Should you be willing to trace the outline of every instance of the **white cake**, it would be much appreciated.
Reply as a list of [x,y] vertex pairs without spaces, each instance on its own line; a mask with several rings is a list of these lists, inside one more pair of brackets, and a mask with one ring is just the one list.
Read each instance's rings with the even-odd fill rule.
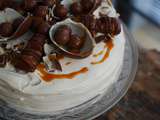
[[[45,113],[57,111],[67,109],[81,104],[93,98],[98,95],[102,94],[114,83],[118,80],[120,74],[122,69],[124,52],[125,42],[125,37],[122,29],[121,33],[117,36],[106,46],[106,43],[101,43],[96,45],[92,54],[88,57],[84,59],[78,60],[70,58],[64,57],[66,58],[60,60],[63,70],[62,72],[53,73],[58,75],[63,74],[74,73],[81,70],[81,72],[74,76],[70,79],[65,78],[63,79],[47,79],[50,81],[48,82],[45,81],[41,72],[37,69],[34,73],[22,74],[16,72],[13,67],[9,65],[5,68],[0,69],[0,79],[6,82],[11,86],[16,89],[17,89],[26,94],[31,95],[37,99],[37,104],[33,103],[28,104],[28,102],[22,97],[18,98],[24,102],[24,109],[29,110],[33,109]],[[41,104],[37,97],[39,96],[41,100],[47,99],[46,104]],[[105,55],[107,56],[106,59],[98,64],[92,64],[98,61],[102,60]],[[110,16],[116,16],[115,12],[112,7],[112,13],[109,12]],[[43,96],[49,95],[48,99]],[[29,35],[27,34],[22,37],[26,37]],[[112,44],[113,48],[109,48]],[[108,4],[104,3],[103,6]],[[94,14],[96,15],[97,10]]]

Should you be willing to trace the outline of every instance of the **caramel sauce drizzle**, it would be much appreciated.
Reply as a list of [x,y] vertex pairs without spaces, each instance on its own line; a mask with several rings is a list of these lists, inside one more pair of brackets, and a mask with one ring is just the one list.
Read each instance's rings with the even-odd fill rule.
[[110,40],[106,43],[105,47],[108,48],[105,54],[101,60],[99,61],[91,62],[92,65],[100,64],[104,62],[109,56],[112,49],[114,45],[112,40]]
[[82,74],[88,72],[88,68],[86,67],[83,68],[78,71],[73,72],[66,74],[51,74],[46,71],[45,66],[44,64],[39,64],[37,68],[37,69],[40,73],[41,78],[45,81],[48,82],[49,82],[55,79],[71,79],[80,74]]
[[104,50],[102,50],[97,53],[92,56],[95,57],[95,58],[103,54],[106,48],[106,44],[103,49]]
[[63,55],[57,55],[56,58],[57,60],[61,60],[65,58],[64,57]]

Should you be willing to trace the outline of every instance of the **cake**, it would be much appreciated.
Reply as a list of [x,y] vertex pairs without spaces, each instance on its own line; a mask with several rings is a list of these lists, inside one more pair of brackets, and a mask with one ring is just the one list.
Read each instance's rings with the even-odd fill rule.
[[[45,113],[54,112],[74,107],[82,104],[94,98],[99,95],[103,95],[118,79],[122,69],[125,43],[125,37],[123,31],[123,29],[118,20],[118,16],[110,1],[104,0],[88,0],[88,3],[84,3],[84,0],[74,2],[71,0],[64,0],[60,2],[47,0],[41,3],[31,0],[32,5],[27,2],[29,0],[24,0],[21,4],[25,7],[15,11],[13,5],[0,12],[0,25],[2,28],[6,25],[11,27],[13,30],[9,29],[9,30],[0,31],[1,39],[0,55],[0,81],[8,84],[12,88],[19,91],[23,94],[29,96],[38,102],[36,104],[29,101],[22,96],[17,97],[21,102],[15,104],[9,103],[13,106],[19,107],[19,109],[23,109],[28,112],[37,112],[37,111]],[[29,27],[21,36],[15,37],[16,30],[21,28],[25,29],[26,27],[24,23]],[[81,34],[82,30],[85,34],[85,38],[82,42]],[[6,42],[4,38],[13,38]],[[25,12],[28,12],[32,15],[26,16]],[[32,23],[30,23],[29,19],[32,19]],[[5,23],[7,18],[7,24],[2,24]]]

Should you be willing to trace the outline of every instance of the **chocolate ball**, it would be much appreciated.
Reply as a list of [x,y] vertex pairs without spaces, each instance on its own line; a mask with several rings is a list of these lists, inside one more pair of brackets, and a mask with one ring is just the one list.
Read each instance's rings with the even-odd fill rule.
[[71,49],[80,49],[82,46],[84,42],[83,38],[82,40],[78,35],[71,35],[70,42],[69,40],[68,47]]
[[46,36],[42,34],[37,33],[28,41],[31,41],[32,44],[33,41],[42,46],[45,42],[46,38]]
[[52,7],[55,3],[57,1],[53,0],[44,0],[43,3],[43,5],[45,5],[49,7]]
[[50,25],[46,22],[42,22],[37,29],[37,32],[41,34],[48,35],[49,29],[50,29]]
[[66,6],[59,4],[61,5],[57,5],[54,10],[54,14],[55,16],[60,18],[63,19],[67,17],[68,10],[66,10],[68,9],[64,7]]
[[48,12],[48,6],[38,6],[35,10],[34,14],[35,12],[35,16],[45,18]]
[[32,29],[36,31],[38,28],[41,23],[42,25],[42,22],[44,22],[43,18],[39,17],[35,17],[37,16],[33,17],[32,22]]
[[35,0],[24,0],[24,4],[23,2],[24,6],[24,9],[28,11],[33,10],[36,5],[37,5],[37,1]]
[[33,36],[31,39],[32,40],[37,41],[41,44],[45,44],[44,43],[46,39],[46,36],[42,34],[37,33],[34,35]]
[[60,45],[65,45],[69,42],[71,34],[71,29],[67,26],[65,25],[63,25],[59,27],[55,33],[54,38],[56,42]]
[[81,17],[83,19],[81,20],[84,25],[91,31],[96,30],[97,26],[96,27],[97,23],[97,19],[93,16],[95,15],[85,15]]
[[13,28],[11,23],[7,22],[6,23],[2,23],[0,26],[1,30],[0,28],[0,35],[4,37],[8,37],[12,35],[13,31]]
[[18,18],[14,20],[12,25],[14,30],[18,30],[16,29],[21,25],[24,20],[23,18]]
[[72,13],[75,15],[78,15],[82,13],[82,7],[80,3],[78,2],[74,2],[71,6],[70,8]]
[[88,1],[84,0],[81,0],[80,2],[83,8],[83,12],[86,13],[88,12],[93,8],[95,0],[86,0]]

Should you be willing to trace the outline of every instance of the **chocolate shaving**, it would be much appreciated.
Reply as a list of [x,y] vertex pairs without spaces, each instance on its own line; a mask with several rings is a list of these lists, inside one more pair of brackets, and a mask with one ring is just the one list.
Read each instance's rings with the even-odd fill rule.
[[96,43],[99,43],[105,39],[105,35],[101,35],[95,38]]
[[52,68],[53,68],[59,71],[62,71],[62,69],[61,65],[58,60],[56,56],[57,55],[51,55],[50,54],[49,59],[52,63]]
[[0,67],[5,67],[5,66],[7,62],[7,56],[5,55],[0,55]]
[[15,51],[11,50],[7,50],[4,54],[0,55],[0,67],[5,67],[8,61],[9,62],[13,64],[14,64],[14,61],[18,55],[19,54]]

